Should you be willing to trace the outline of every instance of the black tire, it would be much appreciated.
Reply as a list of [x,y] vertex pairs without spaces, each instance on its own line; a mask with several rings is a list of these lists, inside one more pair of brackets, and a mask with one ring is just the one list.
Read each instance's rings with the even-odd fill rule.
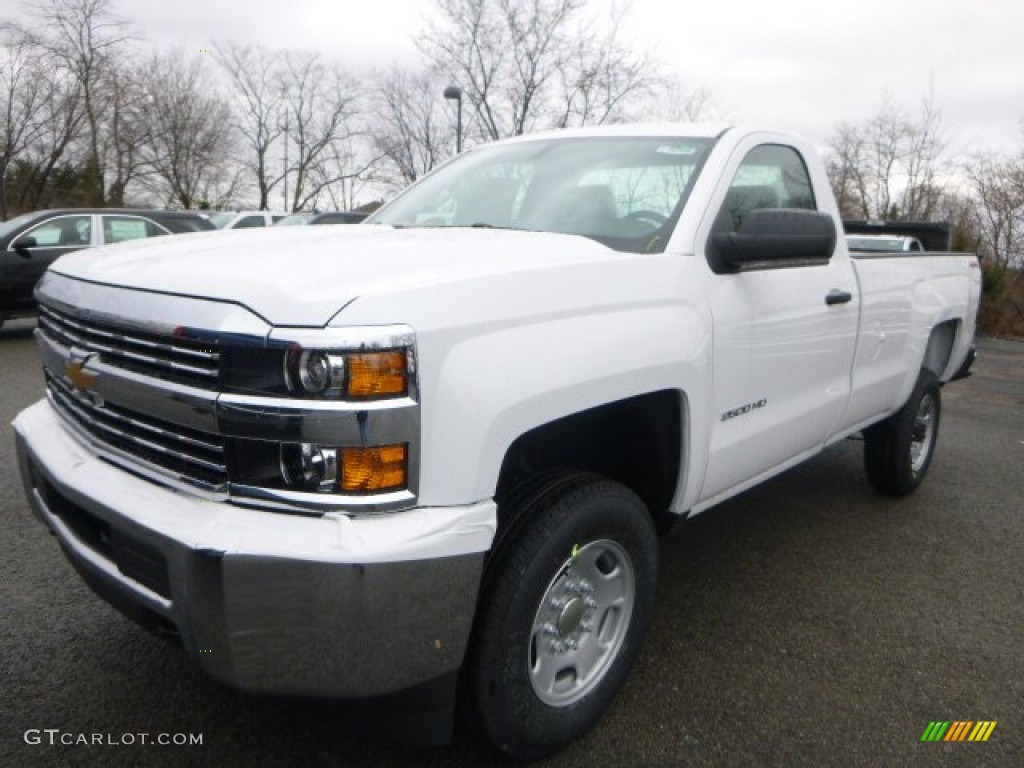
[[657,541],[654,525],[642,501],[626,487],[595,475],[561,470],[530,481],[511,493],[501,509],[504,530],[486,567],[470,650],[463,670],[462,705],[471,722],[500,753],[519,760],[535,760],[556,751],[594,727],[624,681],[653,615],[657,576]]
[[915,491],[926,475],[937,444],[941,412],[940,387],[936,375],[928,370],[922,370],[910,396],[902,408],[887,419],[864,430],[864,450],[865,468],[869,482],[881,492],[895,496],[905,496]]

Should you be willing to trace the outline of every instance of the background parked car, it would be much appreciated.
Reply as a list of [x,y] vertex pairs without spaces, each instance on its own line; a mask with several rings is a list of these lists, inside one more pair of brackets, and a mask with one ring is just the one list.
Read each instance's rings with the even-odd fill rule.
[[850,251],[863,253],[896,252],[919,252],[925,250],[923,244],[917,237],[896,235],[867,235],[859,234],[846,236],[847,245]]
[[233,211],[213,212],[205,214],[211,223],[218,229],[230,229],[253,228],[270,226],[287,217],[287,213],[249,210],[251,211]]
[[277,222],[276,226],[311,225],[338,224],[354,224],[362,221],[370,214],[362,212],[351,211],[347,212],[329,211],[327,212],[301,212],[292,214]]
[[80,249],[142,238],[172,234],[214,230],[213,224],[196,212],[119,209],[54,209],[27,213],[0,224],[0,326],[9,318],[36,314],[36,304],[33,294],[34,287],[49,265],[61,255]]

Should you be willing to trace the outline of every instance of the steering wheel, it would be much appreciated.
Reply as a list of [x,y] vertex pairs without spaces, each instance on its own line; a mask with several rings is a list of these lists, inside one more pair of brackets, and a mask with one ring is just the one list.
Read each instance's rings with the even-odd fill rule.
[[621,218],[627,221],[645,222],[653,224],[655,228],[659,228],[666,223],[668,217],[652,210],[641,209],[632,211]]

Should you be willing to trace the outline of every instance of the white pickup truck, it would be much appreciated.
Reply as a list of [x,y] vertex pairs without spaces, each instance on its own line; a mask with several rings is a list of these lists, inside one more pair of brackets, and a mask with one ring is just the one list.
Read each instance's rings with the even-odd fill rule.
[[141,241],[61,258],[41,280],[37,337],[47,396],[14,420],[24,484],[31,506],[92,588],[142,623],[176,635],[208,674],[245,690],[345,698],[414,695],[443,736],[456,702],[498,750],[522,759],[552,752],[592,727],[622,684],[652,617],[657,571],[656,530],[704,510],[856,433],[864,433],[867,477],[882,493],[908,494],[923,480],[937,443],[941,386],[969,367],[981,276],[972,254],[849,255],[823,166],[808,143],[790,135],[758,129],[660,125],[610,127],[527,136],[470,150],[415,184],[361,225],[339,228],[288,228]]

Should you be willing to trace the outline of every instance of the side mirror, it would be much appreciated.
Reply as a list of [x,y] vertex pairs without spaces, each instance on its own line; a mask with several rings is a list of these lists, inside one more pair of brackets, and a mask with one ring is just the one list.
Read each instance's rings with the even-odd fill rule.
[[831,216],[822,212],[785,209],[761,209],[747,214],[736,232],[713,234],[709,242],[712,265],[716,272],[731,272],[760,269],[826,264],[835,250],[837,235],[835,224]]
[[31,257],[31,253],[29,249],[38,247],[38,244],[34,236],[23,236],[12,243],[12,249],[21,256],[26,259]]

